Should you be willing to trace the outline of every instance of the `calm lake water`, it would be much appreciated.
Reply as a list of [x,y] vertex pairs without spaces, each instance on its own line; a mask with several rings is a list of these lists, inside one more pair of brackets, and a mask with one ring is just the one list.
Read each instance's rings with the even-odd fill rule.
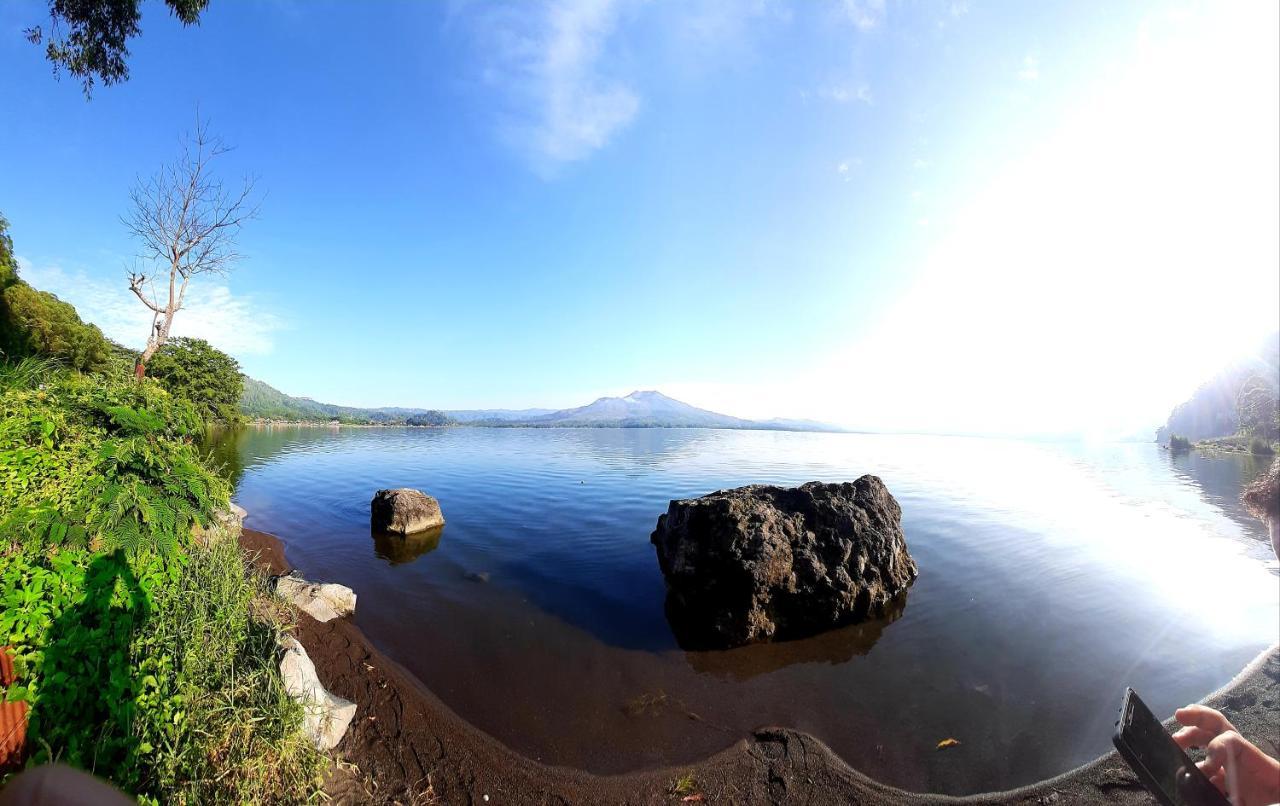
[[[1280,584],[1263,529],[1236,503],[1241,486],[1264,466],[1248,456],[1171,456],[1148,444],[1054,444],[961,438],[662,429],[368,429],[262,428],[224,435],[214,449],[238,477],[236,500],[250,512],[249,526],[283,537],[289,559],[309,577],[351,585],[360,597],[355,619],[378,646],[413,672],[458,713],[510,746],[544,762],[610,772],[686,762],[724,748],[756,727],[773,723],[809,731],[866,774],[908,789],[960,793],[1002,789],[1054,775],[1106,752],[1123,688],[1132,684],[1160,716],[1221,686],[1280,634]],[[799,641],[720,652],[685,653],[678,648],[663,614],[664,586],[648,536],[670,500],[743,484],[851,480],[866,472],[881,475],[902,506],[906,538],[921,574],[894,617]],[[448,523],[439,539],[399,542],[370,536],[368,502],[378,487],[417,487],[439,498]],[[935,743],[951,736],[962,745],[939,753]]]

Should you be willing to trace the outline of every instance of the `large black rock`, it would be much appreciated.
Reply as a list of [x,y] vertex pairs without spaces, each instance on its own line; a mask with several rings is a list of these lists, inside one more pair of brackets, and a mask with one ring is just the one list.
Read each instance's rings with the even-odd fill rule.
[[885,613],[919,573],[906,547],[899,505],[878,477],[866,475],[851,483],[808,483],[796,488],[756,485],[716,492],[696,499],[673,500],[651,536],[667,585],[667,614],[679,642],[686,648],[725,648],[763,641],[802,637]]

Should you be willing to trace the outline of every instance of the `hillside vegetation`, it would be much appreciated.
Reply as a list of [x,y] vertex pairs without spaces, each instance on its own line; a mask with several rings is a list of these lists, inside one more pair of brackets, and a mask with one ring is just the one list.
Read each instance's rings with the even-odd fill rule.
[[1192,442],[1220,439],[1223,446],[1258,444],[1269,446],[1280,438],[1280,332],[1267,339],[1254,355],[1226,368],[1201,386],[1189,399],[1174,409],[1165,425],[1157,431],[1157,441],[1167,445],[1173,437],[1182,437]]
[[[5,307],[0,310],[0,328],[11,351],[0,357],[0,642],[12,655],[17,679],[0,696],[27,707],[26,765],[58,761],[94,772],[145,803],[298,802],[317,792],[321,758],[300,732],[302,710],[285,694],[277,665],[277,637],[284,626],[265,593],[265,580],[247,567],[232,532],[216,518],[228,505],[230,485],[202,456],[197,440],[216,411],[208,407],[207,390],[174,379],[195,379],[201,372],[176,349],[169,381],[132,378],[131,363],[68,305],[21,282],[11,259],[12,248],[0,219],[0,266],[8,282]],[[27,307],[11,304],[15,299],[38,300]],[[14,769],[0,769],[0,785]]]

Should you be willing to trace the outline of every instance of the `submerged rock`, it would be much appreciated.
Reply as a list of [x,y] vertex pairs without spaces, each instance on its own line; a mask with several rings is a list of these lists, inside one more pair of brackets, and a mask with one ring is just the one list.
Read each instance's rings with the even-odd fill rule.
[[293,699],[301,704],[304,710],[303,730],[319,751],[329,751],[341,741],[357,710],[356,704],[328,692],[319,681],[314,665],[303,647],[294,637],[285,635],[279,641],[284,653],[279,666],[285,690]]
[[320,583],[308,581],[295,571],[288,575],[275,578],[274,583],[275,593],[309,614],[318,621],[324,622],[353,613],[356,606],[356,595],[351,588],[335,583]]
[[807,636],[841,625],[884,614],[919,573],[906,547],[899,505],[878,477],[866,475],[851,483],[808,483],[796,488],[756,485],[716,492],[696,499],[673,500],[651,536],[667,585],[667,614],[679,642],[686,648],[725,648],[757,642]]
[[440,507],[436,499],[417,490],[406,488],[377,490],[371,502],[371,525],[374,531],[405,535],[443,526],[444,520]]

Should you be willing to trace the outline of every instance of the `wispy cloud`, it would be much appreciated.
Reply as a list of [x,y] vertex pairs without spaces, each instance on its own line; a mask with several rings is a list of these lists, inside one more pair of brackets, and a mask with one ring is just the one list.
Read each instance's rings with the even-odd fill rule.
[[869,105],[873,103],[873,97],[869,84],[861,83],[855,86],[835,85],[820,88],[812,94],[821,99],[843,104],[853,102],[865,103]]
[[[209,282],[193,285],[183,309],[175,318],[172,335],[201,338],[234,355],[267,354],[274,348],[274,334],[283,328],[283,322],[277,315],[265,310],[251,298],[235,294],[223,283]],[[145,340],[151,321],[150,314],[128,291],[123,279],[113,284],[78,270],[67,270],[56,264],[37,265],[19,256],[20,275],[35,287],[52,293],[75,306],[81,318],[99,326],[108,337],[128,346],[139,347]]]
[[865,31],[875,28],[883,22],[886,14],[885,0],[843,0],[843,10],[848,19],[859,29]]
[[837,176],[844,182],[849,182],[862,164],[862,159],[856,157],[839,162],[836,168]]
[[1037,80],[1039,76],[1039,57],[1033,53],[1028,53],[1023,59],[1021,67],[1017,73],[1018,80],[1029,82]]
[[598,0],[591,2],[559,0],[544,6],[520,6],[487,16],[483,22],[489,61],[485,69],[486,80],[510,100],[510,118],[503,127],[516,146],[527,153],[536,171],[550,175],[561,165],[587,158],[632,122],[641,107],[638,91],[620,78],[609,76],[605,58],[607,45],[618,29],[619,17],[629,0]]

